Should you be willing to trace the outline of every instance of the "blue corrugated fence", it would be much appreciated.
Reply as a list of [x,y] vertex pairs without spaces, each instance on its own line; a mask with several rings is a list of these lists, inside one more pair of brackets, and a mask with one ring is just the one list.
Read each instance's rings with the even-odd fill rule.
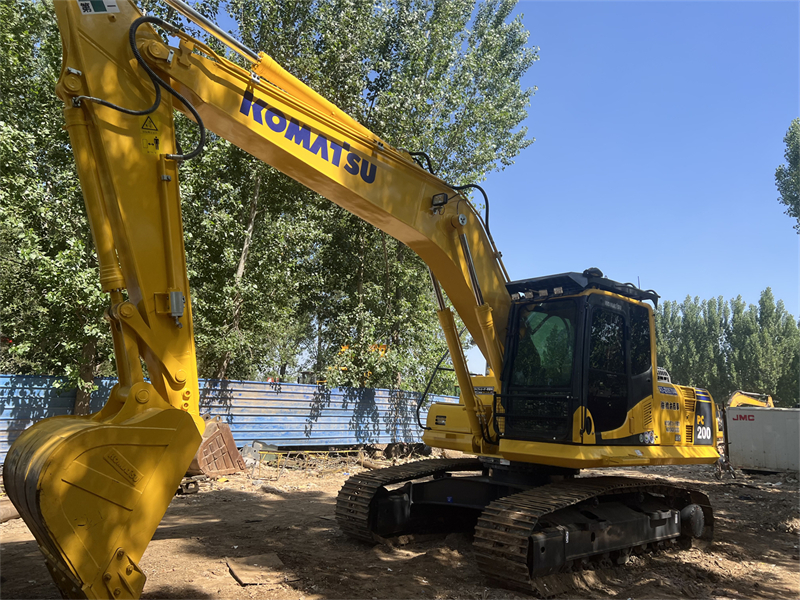
[[[219,416],[230,425],[237,445],[242,446],[256,440],[282,447],[310,447],[343,446],[371,443],[416,442],[421,440],[421,432],[416,422],[415,409],[419,394],[400,390],[370,389],[329,389],[318,385],[221,380],[201,380],[201,412]],[[75,399],[75,390],[66,390],[59,386],[64,381],[54,377],[0,375],[0,464],[4,460],[9,447],[22,431],[40,419],[52,416],[71,414]],[[94,412],[101,408],[116,380],[105,378],[96,380],[99,389],[92,394],[91,408]],[[459,402],[455,396],[435,396],[431,400],[441,402]]]

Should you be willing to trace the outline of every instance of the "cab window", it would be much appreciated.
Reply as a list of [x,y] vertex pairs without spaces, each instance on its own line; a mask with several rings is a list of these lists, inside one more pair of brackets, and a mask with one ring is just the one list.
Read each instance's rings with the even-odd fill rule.
[[571,388],[576,332],[576,308],[573,302],[565,301],[539,304],[527,308],[520,314],[519,341],[517,351],[514,358],[511,382],[513,386],[528,388]]
[[632,376],[640,375],[648,371],[652,367],[651,352],[651,341],[650,334],[649,317],[647,309],[641,306],[632,305],[630,308],[630,336],[631,364]]
[[592,414],[595,429],[601,432],[615,429],[623,425],[627,416],[628,384],[625,354],[625,320],[622,314],[596,306],[592,312],[589,362],[587,407]]

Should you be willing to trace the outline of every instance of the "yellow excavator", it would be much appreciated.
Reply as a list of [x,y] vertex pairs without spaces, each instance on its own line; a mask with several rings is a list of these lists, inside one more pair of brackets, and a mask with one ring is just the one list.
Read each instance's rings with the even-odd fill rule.
[[[111,300],[106,315],[113,340],[119,382],[99,413],[46,419],[26,430],[10,449],[4,467],[5,489],[37,540],[55,582],[66,598],[138,598],[146,580],[138,564],[201,440],[206,423],[200,417],[191,302],[186,271],[177,165],[200,154],[207,128],[411,247],[429,267],[437,309],[460,389],[460,403],[430,405],[423,439],[429,446],[462,451],[473,458],[427,460],[350,477],[337,497],[336,516],[342,530],[362,540],[423,528],[474,528],[477,565],[490,582],[532,593],[551,594],[558,574],[593,563],[625,562],[630,552],[712,536],[713,514],[707,497],[696,490],[647,479],[579,475],[582,468],[715,463],[716,411],[707,391],[658,380],[653,312],[657,294],[605,278],[597,269],[510,282],[486,220],[466,198],[464,189],[449,185],[416,163],[418,156],[389,145],[281,68],[269,57],[245,47],[180,0],[166,3],[224,43],[251,67],[243,69],[177,28],[153,16],[143,16],[131,0],[65,0],[54,3],[63,45],[63,64],[56,91],[61,99],[100,266],[100,284]],[[470,376],[446,295],[488,361],[487,376]],[[176,148],[173,109],[182,111],[199,126],[199,145],[185,154]],[[178,43],[171,47],[155,26]]]
[[736,390],[730,396],[726,404],[726,408],[733,408],[741,406],[756,407],[774,408],[774,403],[772,398],[770,395]]

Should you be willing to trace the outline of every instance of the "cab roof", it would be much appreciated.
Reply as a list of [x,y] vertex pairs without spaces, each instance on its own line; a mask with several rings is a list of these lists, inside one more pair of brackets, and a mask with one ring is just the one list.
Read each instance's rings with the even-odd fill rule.
[[630,283],[620,283],[604,277],[600,269],[592,268],[581,273],[571,272],[515,281],[507,283],[506,287],[513,300],[541,300],[561,296],[574,295],[588,289],[597,289],[607,291],[640,301],[651,300],[657,308],[659,295],[654,290],[642,290]]

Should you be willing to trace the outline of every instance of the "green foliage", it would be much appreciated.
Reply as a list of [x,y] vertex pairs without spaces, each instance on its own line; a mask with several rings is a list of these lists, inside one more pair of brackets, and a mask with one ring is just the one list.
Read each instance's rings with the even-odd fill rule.
[[495,0],[477,3],[473,0],[332,0],[324,2],[272,0],[231,0],[226,8],[238,26],[237,37],[250,47],[267,53],[293,74],[393,145],[427,152],[433,158],[440,176],[454,183],[477,182],[489,171],[509,165],[518,153],[533,142],[521,124],[534,89],[520,89],[520,78],[538,58],[538,49],[527,47],[528,34],[519,18],[506,22],[517,0]]
[[0,4],[0,39],[4,49],[0,57],[0,232],[0,371],[15,373],[44,373],[67,375],[68,383],[90,389],[94,375],[109,373],[111,344],[102,315],[107,299],[101,294],[96,258],[61,111],[61,103],[53,92],[61,64],[60,41],[52,9],[48,4],[17,1]]
[[668,370],[674,382],[708,389],[717,402],[724,403],[734,390],[771,394],[779,406],[792,406],[799,402],[798,372],[800,365],[800,331],[794,317],[787,312],[782,301],[775,302],[771,289],[762,292],[758,305],[746,306],[740,296],[727,303],[721,297],[705,301],[688,297],[680,304],[674,301],[668,301],[660,305],[656,313],[658,364]]
[[[257,161],[226,141],[212,137],[204,154],[182,168],[183,211],[189,274],[192,290],[199,373],[205,377],[255,379],[296,371],[301,350],[311,333],[309,313],[299,300],[317,280],[310,257],[324,237],[304,216],[287,209],[287,203],[301,203],[311,195],[307,190]],[[181,129],[194,127],[183,119]]]
[[[185,198],[207,197],[187,210],[187,243],[195,305],[201,375],[234,377],[273,376],[304,367],[334,385],[421,389],[446,346],[433,313],[426,267],[407,247],[219,140],[214,140],[201,163],[184,165]],[[232,1],[224,5],[206,2],[200,7],[212,16],[222,6],[236,24],[235,36],[250,47],[268,54],[297,77],[394,145],[430,153],[441,175],[457,183],[478,181],[486,171],[508,165],[517,153],[532,142],[520,125],[533,90],[521,90],[518,80],[536,58],[536,51],[526,47],[527,35],[519,19],[505,23],[515,2],[434,1]],[[253,240],[240,283],[234,275],[244,242],[256,172],[270,191],[258,199],[259,211],[253,224]],[[453,376],[439,376],[433,391],[452,391]],[[277,234],[283,242],[282,251],[268,240]],[[214,164],[232,165],[223,172],[213,172]],[[279,347],[289,350],[278,359],[272,350]]]
[[[411,250],[213,135],[201,158],[181,165],[184,222],[200,376],[208,377],[252,378],[283,377],[305,368],[334,384],[421,389],[446,346],[433,313],[426,267]],[[533,90],[520,89],[519,80],[537,57],[519,18],[508,22],[514,0],[326,0],[206,1],[194,5],[213,20],[224,10],[232,17],[236,36],[249,46],[271,55],[288,70],[396,146],[429,152],[440,174],[455,184],[479,181],[487,171],[511,164],[515,155],[532,142],[521,124]],[[6,49],[0,56],[0,163],[3,172],[0,193],[0,319],[3,339],[0,343],[0,369],[12,372],[70,374],[73,381],[111,372],[110,337],[101,314],[108,301],[99,288],[96,261],[58,100],[52,92],[60,69],[60,39],[50,5],[26,0],[12,0],[0,5],[0,36]],[[196,27],[181,22],[161,4],[145,0],[142,7],[202,35]],[[178,137],[184,147],[192,147],[196,126],[179,115]],[[453,391],[453,376],[441,375],[432,391]],[[217,40],[208,40],[220,52],[227,51]]]
[[781,196],[778,200],[787,207],[785,214],[798,220],[794,227],[800,235],[800,118],[796,118],[792,122],[784,138],[786,148],[784,154],[787,164],[779,166],[776,170],[775,177],[776,185]]
[[[181,166],[186,238],[200,376],[240,378],[286,377],[299,369],[313,370],[331,384],[420,389],[446,347],[434,315],[425,266],[411,250],[213,135],[203,156]],[[238,38],[268,55],[394,145],[429,152],[440,175],[455,184],[479,181],[488,170],[505,168],[532,141],[520,125],[534,89],[520,89],[519,80],[537,58],[519,19],[507,21],[515,1],[429,0],[235,0],[198,3],[198,8],[213,19],[221,8],[233,17]],[[87,388],[93,376],[112,372],[110,338],[101,315],[108,299],[100,292],[96,260],[58,99],[53,92],[61,58],[59,34],[49,5],[24,0],[0,3],[0,168],[0,371],[67,375]],[[767,289],[756,306],[736,300],[665,302],[657,311],[659,362],[681,383],[707,387],[720,402],[734,389],[770,393],[783,407],[797,403],[800,342],[797,322]],[[787,163],[776,170],[776,182],[788,214],[800,222],[800,120],[794,119],[785,139]],[[188,148],[196,132],[193,124],[179,116],[178,136]],[[433,391],[452,392],[453,376],[441,375]],[[163,6],[146,4],[165,16]]]

